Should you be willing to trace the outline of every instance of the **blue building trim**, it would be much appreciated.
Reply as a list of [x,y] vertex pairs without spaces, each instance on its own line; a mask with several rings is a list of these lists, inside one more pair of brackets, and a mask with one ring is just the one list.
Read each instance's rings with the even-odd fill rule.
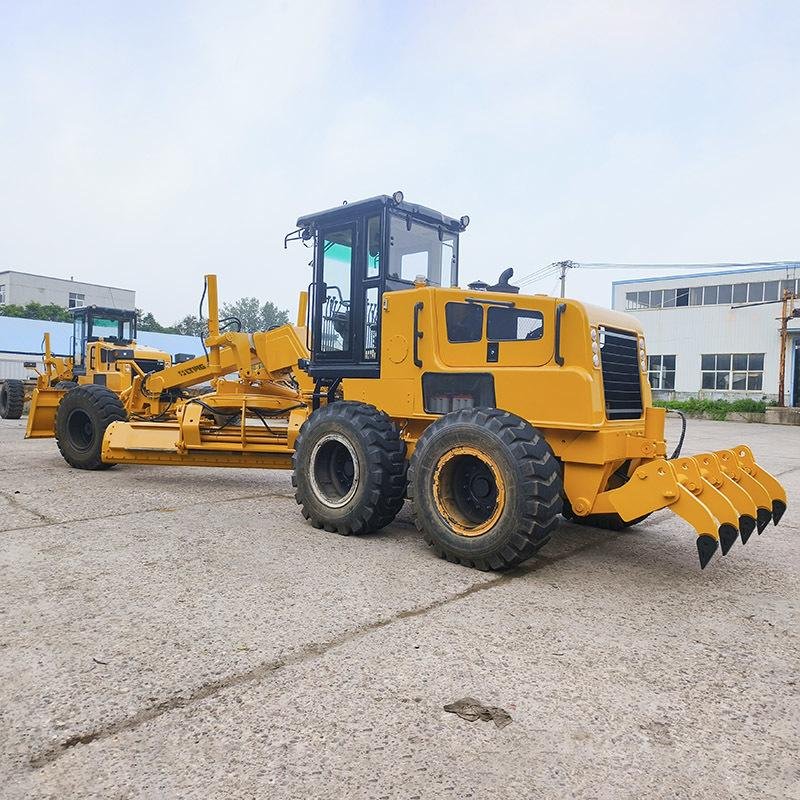
[[639,283],[651,281],[676,280],[713,276],[718,276],[781,270],[790,271],[800,268],[800,262],[793,262],[793,263],[781,266],[759,267],[722,270],[709,272],[686,274],[663,276],[653,276],[645,278],[613,281],[612,286],[631,283]]
[[612,281],[612,289],[611,308],[614,308],[615,288],[620,285],[635,284],[658,281],[681,280],[696,278],[715,276],[723,276],[764,272],[768,271],[772,272],[777,271],[796,271],[800,266],[800,262],[792,262],[792,263],[779,266],[759,267],[751,267],[736,269],[731,269],[697,273],[662,276],[653,276],[645,278]]

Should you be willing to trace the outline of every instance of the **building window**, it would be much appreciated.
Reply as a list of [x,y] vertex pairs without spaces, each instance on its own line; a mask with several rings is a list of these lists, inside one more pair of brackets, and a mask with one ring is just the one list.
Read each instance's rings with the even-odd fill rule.
[[5,284],[0,284],[0,305],[4,305],[6,302],[6,288]]
[[761,391],[763,384],[764,354],[752,353],[750,354],[705,354],[701,356],[702,389],[744,391]]
[[797,295],[800,290],[800,281],[793,279],[788,280],[715,285],[710,286],[657,290],[626,293],[626,310],[655,309],[707,305],[742,305],[750,303],[773,302],[783,299],[784,290]]
[[762,302],[764,298],[764,282],[758,282],[756,283],[750,283],[748,291],[748,302]]
[[85,301],[85,294],[81,293],[77,293],[69,292],[69,303],[68,308],[83,308]]
[[764,294],[763,301],[775,301],[779,299],[779,281],[769,281],[764,283]]
[[676,355],[650,355],[648,358],[648,368],[650,384],[652,389],[674,390],[675,386],[675,379],[676,359]]

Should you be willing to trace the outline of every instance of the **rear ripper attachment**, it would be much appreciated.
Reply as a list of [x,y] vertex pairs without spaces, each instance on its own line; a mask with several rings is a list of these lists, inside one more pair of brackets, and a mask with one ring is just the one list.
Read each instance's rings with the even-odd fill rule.
[[668,508],[692,525],[698,534],[697,547],[701,567],[705,568],[718,548],[727,555],[738,536],[745,544],[754,531],[762,533],[770,521],[777,525],[787,508],[786,492],[777,479],[757,464],[749,447],[744,444],[731,449],[672,459],[656,459],[637,466],[626,485],[597,497],[601,504],[605,499],[624,520],[631,520],[661,508]]

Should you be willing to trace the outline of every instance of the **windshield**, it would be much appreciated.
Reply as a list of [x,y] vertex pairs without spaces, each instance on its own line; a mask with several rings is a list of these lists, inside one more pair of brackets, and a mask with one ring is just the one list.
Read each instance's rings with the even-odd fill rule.
[[118,320],[99,317],[93,317],[90,336],[94,338],[128,340],[133,340],[131,319],[122,321]]
[[443,230],[440,237],[440,229],[426,225],[412,219],[409,224],[408,217],[391,214],[390,219],[390,241],[388,275],[389,281],[400,281],[412,284],[419,275],[425,278],[432,284],[438,286],[456,286],[458,278],[458,239],[457,234]]

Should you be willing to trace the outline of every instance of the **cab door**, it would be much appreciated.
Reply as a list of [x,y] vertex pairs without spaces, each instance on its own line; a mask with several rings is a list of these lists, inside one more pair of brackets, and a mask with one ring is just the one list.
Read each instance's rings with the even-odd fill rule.
[[315,260],[315,280],[313,284],[312,355],[310,374],[315,377],[333,379],[342,377],[378,377],[380,370],[380,303],[383,275],[382,271],[383,231],[381,212],[376,212],[322,228],[318,233]]

